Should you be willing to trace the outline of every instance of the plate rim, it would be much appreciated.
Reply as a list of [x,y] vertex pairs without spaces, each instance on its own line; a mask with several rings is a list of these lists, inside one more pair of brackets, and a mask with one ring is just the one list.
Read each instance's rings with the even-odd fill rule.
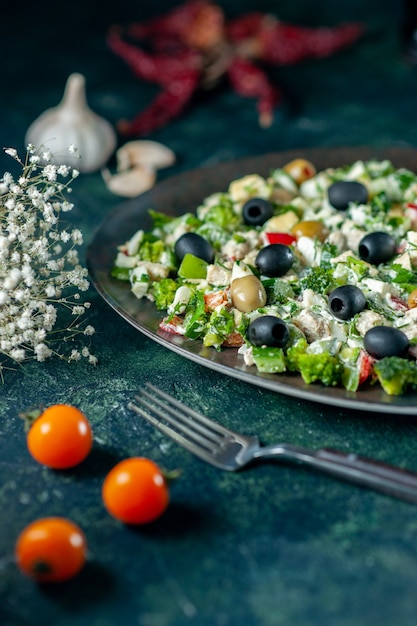
[[[209,186],[213,185],[212,177],[217,175],[221,167],[224,179],[230,171],[251,171],[255,167],[271,162],[285,163],[295,158],[307,158],[313,162],[328,159],[333,162],[336,158],[347,158],[345,163],[334,163],[335,168],[354,160],[373,158],[388,158],[400,167],[399,163],[414,159],[417,167],[417,149],[409,147],[339,146],[303,148],[257,154],[186,170],[167,177],[148,191],[134,199],[117,203],[115,207],[106,214],[94,232],[86,251],[86,263],[92,285],[107,304],[122,318],[143,334],[160,345],[202,366],[247,383],[287,396],[329,406],[357,411],[380,412],[392,414],[413,415],[417,413],[417,393],[412,393],[401,396],[389,396],[378,388],[370,391],[383,392],[382,401],[377,401],[358,398],[357,392],[350,392],[338,387],[324,387],[317,384],[309,385],[300,382],[300,376],[294,377],[298,382],[295,386],[281,380],[277,374],[267,375],[233,366],[209,358],[201,353],[201,342],[185,338],[179,343],[177,337],[166,333],[159,333],[142,323],[120,303],[120,299],[112,294],[112,286],[117,292],[125,288],[126,297],[131,299],[138,307],[141,302],[161,318],[162,313],[157,311],[149,301],[143,302],[136,299],[131,292],[128,285],[107,276],[103,279],[103,272],[110,269],[108,263],[101,264],[99,256],[106,244],[105,232],[116,222],[135,214],[133,219],[142,222],[147,219],[147,211],[144,207],[152,204],[154,198],[174,190],[179,199],[184,192],[187,196],[187,185],[195,180],[194,184],[208,180]],[[117,246],[127,240],[122,236],[117,241],[113,251],[114,258]],[[199,353],[189,349],[189,345],[200,347]],[[410,397],[414,400],[415,404],[403,404]],[[208,195],[202,192],[200,202]],[[189,209],[195,211],[197,204]],[[330,393],[337,391],[337,396]],[[110,258],[108,250],[106,258]]]

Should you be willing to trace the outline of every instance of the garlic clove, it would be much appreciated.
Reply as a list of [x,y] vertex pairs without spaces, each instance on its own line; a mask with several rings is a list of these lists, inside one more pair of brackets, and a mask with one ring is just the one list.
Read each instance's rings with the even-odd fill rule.
[[156,173],[154,169],[142,164],[139,164],[134,167],[116,174],[112,175],[108,169],[102,169],[102,175],[108,189],[114,194],[126,197],[135,197],[149,190],[154,186],[156,179]]
[[140,164],[145,164],[155,169],[162,169],[173,165],[176,161],[176,157],[173,151],[164,145],[158,142],[149,140],[138,140],[128,142],[116,151],[117,167],[117,171],[121,172]]
[[[85,173],[98,171],[104,166],[115,149],[117,144],[117,136],[115,130],[109,122],[90,109],[86,97],[86,81],[84,75],[77,73],[69,75],[62,100],[58,105],[47,110],[38,117],[28,128],[25,139],[26,145],[31,143],[38,148],[43,147],[50,150],[53,154],[55,163],[70,165]],[[68,149],[71,146],[76,146],[78,155],[71,154]]]

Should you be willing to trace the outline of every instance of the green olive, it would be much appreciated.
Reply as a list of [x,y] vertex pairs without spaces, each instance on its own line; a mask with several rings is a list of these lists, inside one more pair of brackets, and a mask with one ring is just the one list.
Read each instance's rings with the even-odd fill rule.
[[293,179],[296,183],[298,185],[307,180],[313,177],[316,173],[316,169],[314,165],[310,162],[302,158],[298,158],[286,164],[283,168]]
[[315,220],[307,220],[305,221],[301,221],[294,225],[292,229],[291,228],[291,233],[298,239],[303,236],[317,239],[321,241],[324,241],[328,235],[328,230],[322,222]]
[[267,299],[265,289],[260,280],[255,275],[247,275],[233,280],[231,284],[231,295],[233,306],[241,312],[246,313],[254,310],[265,305]]

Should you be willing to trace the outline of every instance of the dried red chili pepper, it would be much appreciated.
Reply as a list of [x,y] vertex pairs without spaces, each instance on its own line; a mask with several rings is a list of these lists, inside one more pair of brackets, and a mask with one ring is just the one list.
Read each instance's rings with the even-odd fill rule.
[[257,12],[248,13],[227,23],[222,8],[208,0],[189,0],[166,14],[141,23],[131,24],[126,31],[126,36],[146,43],[147,51],[123,38],[120,30],[112,29],[108,38],[109,47],[127,63],[138,78],[159,84],[163,89],[147,109],[137,115],[133,122],[121,122],[120,129],[124,134],[139,135],[150,133],[164,125],[171,119],[181,114],[197,88],[211,88],[222,75],[227,75],[234,90],[243,96],[256,98],[260,124],[265,127],[272,123],[273,109],[282,100],[278,87],[271,84],[265,71],[254,63],[258,60],[279,65],[293,64],[308,58],[320,58],[331,54],[355,42],[364,31],[360,24],[344,24],[331,28],[307,28],[279,22],[275,17]]
[[150,133],[157,128],[161,127],[183,111],[197,87],[200,79],[201,71],[199,65],[199,58],[193,50],[185,49],[174,58],[164,54],[158,55],[152,55],[122,40],[116,30],[109,35],[109,44],[112,50],[124,59],[136,76],[145,80],[156,83],[163,87],[163,90],[144,111],[140,113],[130,122],[121,120],[118,125],[120,132],[127,135],[141,135]]
[[243,58],[237,57],[232,60],[228,70],[228,76],[234,90],[241,96],[257,98],[257,108],[259,116],[259,122],[261,127],[268,127],[272,123],[273,111],[276,104],[280,101],[281,97],[277,89],[271,85],[265,73],[252,62]]
[[329,56],[357,40],[364,30],[360,24],[347,24],[332,28],[321,28],[313,29],[293,26],[288,24],[277,23],[261,30],[258,35],[261,48],[261,59],[279,65],[295,64],[308,58],[321,58]]

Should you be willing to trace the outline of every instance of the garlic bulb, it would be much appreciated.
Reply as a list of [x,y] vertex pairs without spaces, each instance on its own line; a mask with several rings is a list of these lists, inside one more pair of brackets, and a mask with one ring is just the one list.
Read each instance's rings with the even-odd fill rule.
[[[45,111],[30,126],[25,137],[26,145],[30,143],[38,148],[42,146],[50,150],[53,154],[55,163],[71,165],[80,171],[85,173],[97,171],[103,167],[115,149],[117,141],[116,132],[108,121],[98,115],[89,108],[86,97],[85,86],[85,77],[78,73],[73,73],[68,78],[62,100],[58,105]],[[79,160],[75,163],[68,150],[71,145],[76,146]]]

